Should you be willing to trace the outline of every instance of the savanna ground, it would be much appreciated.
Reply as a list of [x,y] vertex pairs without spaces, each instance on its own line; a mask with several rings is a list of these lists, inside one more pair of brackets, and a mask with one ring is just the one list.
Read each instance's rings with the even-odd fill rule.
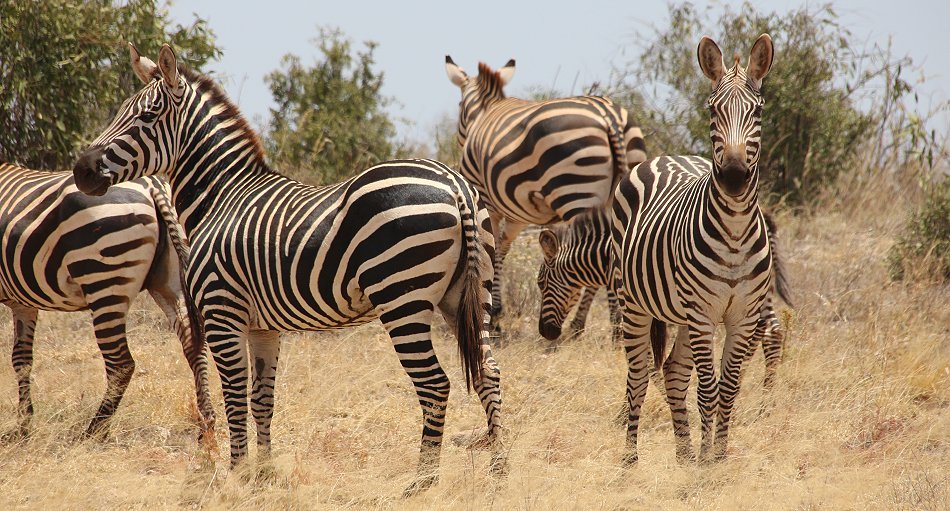
[[[137,300],[129,337],[139,367],[105,442],[77,441],[105,389],[102,365],[86,314],[42,314],[37,337],[33,392],[37,410],[32,436],[24,442],[0,444],[0,509],[152,509],[189,507],[222,509],[946,509],[950,506],[950,289],[925,279],[890,282],[884,257],[909,208],[901,201],[883,201],[871,193],[841,212],[831,205],[797,217],[779,213],[783,250],[797,302],[794,310],[784,309],[788,342],[777,385],[770,393],[763,390],[761,353],[748,364],[731,432],[727,461],[706,467],[676,463],[668,408],[651,386],[643,415],[639,466],[628,470],[620,468],[624,431],[615,418],[622,402],[625,368],[620,349],[610,344],[604,297],[598,297],[587,335],[563,342],[553,354],[537,333],[536,243],[531,236],[521,239],[511,257],[506,326],[512,341],[495,353],[503,372],[504,420],[509,432],[510,474],[500,482],[488,475],[489,454],[456,446],[449,439],[482,426],[483,414],[475,396],[466,394],[454,342],[440,322],[436,349],[455,386],[450,398],[440,484],[418,497],[401,498],[416,469],[421,414],[411,387],[382,329],[376,324],[333,333],[285,335],[283,342],[274,421],[274,461],[268,477],[246,477],[228,470],[226,429],[216,375],[212,390],[218,404],[218,448],[210,453],[197,444],[191,379],[176,338],[148,297]],[[15,378],[8,363],[0,364],[0,431],[15,427]],[[690,397],[693,441],[698,442],[698,417]],[[3,312],[0,330],[13,332],[8,312]]]

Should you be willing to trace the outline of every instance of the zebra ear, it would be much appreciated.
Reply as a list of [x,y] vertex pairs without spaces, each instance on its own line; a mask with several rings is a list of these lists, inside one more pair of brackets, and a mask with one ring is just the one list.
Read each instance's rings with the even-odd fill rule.
[[703,36],[698,44],[697,55],[700,67],[706,77],[710,79],[715,85],[721,79],[724,74],[725,67],[722,56],[722,53],[716,42],[708,36]]
[[502,86],[506,85],[513,78],[515,70],[515,59],[510,59],[505,65],[505,66],[498,70],[498,73]]
[[167,85],[173,92],[177,92],[179,88],[179,74],[177,64],[177,58],[171,48],[168,44],[164,44],[159,53],[158,66],[161,72],[163,78]]
[[748,76],[759,89],[762,83],[762,79],[767,75],[771,68],[774,55],[774,49],[772,41],[768,34],[762,34],[756,41],[751,49],[747,71]]
[[550,229],[543,229],[539,236],[539,241],[545,260],[549,262],[553,260],[557,255],[559,251],[559,242],[554,232]]
[[134,74],[144,83],[147,83],[151,81],[156,68],[156,64],[146,57],[141,56],[141,55],[133,43],[129,42],[129,47],[131,63]]
[[468,76],[462,68],[455,64],[450,56],[446,54],[445,61],[445,71],[450,81],[457,86],[462,87],[468,79]]

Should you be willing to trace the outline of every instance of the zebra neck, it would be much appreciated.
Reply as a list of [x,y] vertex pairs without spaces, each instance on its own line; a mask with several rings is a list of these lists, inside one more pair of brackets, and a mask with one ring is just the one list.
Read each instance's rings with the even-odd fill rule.
[[278,177],[263,160],[260,140],[243,118],[226,108],[221,108],[209,94],[194,97],[194,107],[182,109],[193,112],[189,123],[184,124],[180,133],[180,145],[181,149],[175,169],[169,179],[173,194],[173,201],[183,227],[189,235],[205,218],[214,205],[229,201],[229,197],[269,176]]
[[713,224],[721,236],[723,241],[732,246],[742,245],[749,241],[749,232],[755,226],[759,209],[757,201],[757,183],[758,173],[756,168],[752,170],[753,176],[748,191],[741,197],[732,197],[722,192],[716,185],[712,172],[707,175],[707,187],[705,207],[708,216],[714,220]]

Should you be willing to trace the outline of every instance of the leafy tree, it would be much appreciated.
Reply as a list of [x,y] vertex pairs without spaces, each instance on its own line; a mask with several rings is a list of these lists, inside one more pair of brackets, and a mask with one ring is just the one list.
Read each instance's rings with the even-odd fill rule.
[[711,154],[707,111],[702,107],[712,89],[696,63],[696,45],[703,34],[713,26],[716,30],[710,34],[724,50],[726,66],[732,66],[731,51],[735,51],[744,66],[752,43],[760,33],[769,32],[776,44],[775,64],[762,86],[767,105],[763,120],[763,150],[759,160],[765,187],[791,203],[802,203],[854,166],[858,156],[876,155],[879,160],[886,159],[884,148],[900,147],[902,154],[928,155],[933,166],[932,147],[937,141],[913,115],[895,115],[895,111],[907,112],[905,100],[913,95],[913,87],[900,76],[910,64],[909,58],[892,59],[888,49],[876,46],[868,50],[854,48],[850,32],[842,26],[831,6],[805,7],[785,13],[761,13],[748,1],[736,10],[728,6],[699,10],[691,4],[669,5],[670,26],[637,37],[646,42],[641,58],[617,73],[605,92],[644,120],[649,148],[655,153]]
[[305,67],[297,55],[289,54],[283,57],[282,68],[269,74],[266,78],[278,108],[273,111],[266,139],[272,157],[277,165],[291,172],[309,172],[320,183],[337,182],[373,164],[393,157],[399,148],[394,142],[396,131],[393,122],[384,109],[391,100],[380,93],[384,74],[373,69],[376,43],[366,42],[364,51],[353,51],[351,42],[338,29],[322,28],[315,42],[323,57],[311,67]]
[[33,168],[61,169],[71,166],[75,153],[114,113],[122,101],[140,86],[129,65],[127,41],[133,41],[144,54],[155,56],[162,43],[171,42],[184,61],[199,69],[210,60],[220,55],[213,34],[202,19],[196,18],[190,26],[170,23],[166,9],[156,6],[155,0],[129,0],[120,4],[109,0],[45,2],[40,1],[0,2],[0,159],[17,162]]

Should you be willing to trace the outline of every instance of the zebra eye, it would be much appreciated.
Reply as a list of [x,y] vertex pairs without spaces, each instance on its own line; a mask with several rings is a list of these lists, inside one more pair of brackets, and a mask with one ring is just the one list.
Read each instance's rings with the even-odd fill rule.
[[157,116],[157,114],[153,112],[144,112],[140,117],[141,121],[145,123],[150,123],[154,122]]

